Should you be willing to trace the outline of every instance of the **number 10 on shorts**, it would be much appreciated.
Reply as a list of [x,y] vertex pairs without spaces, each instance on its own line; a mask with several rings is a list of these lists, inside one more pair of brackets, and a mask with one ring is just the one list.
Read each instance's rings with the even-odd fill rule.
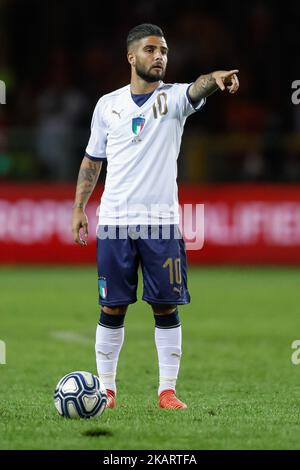
[[176,258],[174,259],[170,257],[171,258],[167,258],[167,259],[163,265],[163,268],[168,269],[169,269],[169,280],[171,285],[175,284],[174,283],[174,275],[175,277],[175,281],[177,284],[181,284],[182,280],[181,273],[181,262],[180,258]]

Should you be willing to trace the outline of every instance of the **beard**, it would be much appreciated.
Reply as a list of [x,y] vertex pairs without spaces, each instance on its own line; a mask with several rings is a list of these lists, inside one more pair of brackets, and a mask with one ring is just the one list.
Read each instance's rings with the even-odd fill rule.
[[136,64],[136,71],[137,75],[145,81],[149,83],[153,83],[163,79],[165,75],[165,70],[154,70],[154,69],[147,71],[141,64],[137,63]]

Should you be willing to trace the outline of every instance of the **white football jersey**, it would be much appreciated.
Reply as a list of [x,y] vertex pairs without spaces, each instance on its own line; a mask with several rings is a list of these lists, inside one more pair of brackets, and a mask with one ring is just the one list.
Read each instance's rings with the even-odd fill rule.
[[101,97],[95,108],[92,120],[91,133],[86,151],[87,155],[93,159],[107,159],[107,172],[104,191],[101,199],[99,215],[99,225],[118,225],[179,224],[179,215],[177,183],[177,160],[180,148],[182,134],[186,118],[205,104],[204,98],[195,108],[188,99],[187,90],[190,84],[169,84],[161,83],[143,105],[139,107],[134,101],[131,95],[130,84]]

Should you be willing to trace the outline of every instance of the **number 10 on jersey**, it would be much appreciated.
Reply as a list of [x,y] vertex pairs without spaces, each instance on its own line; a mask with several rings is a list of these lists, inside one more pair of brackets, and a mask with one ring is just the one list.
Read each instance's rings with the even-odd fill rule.
[[161,93],[159,93],[153,105],[153,110],[154,118],[156,119],[158,118],[158,114],[161,116],[166,115],[168,111],[167,100],[167,94],[163,92]]

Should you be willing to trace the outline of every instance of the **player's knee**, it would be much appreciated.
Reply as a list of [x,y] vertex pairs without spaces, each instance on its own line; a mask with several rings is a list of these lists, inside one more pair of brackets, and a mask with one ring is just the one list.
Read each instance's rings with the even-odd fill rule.
[[111,315],[125,315],[128,307],[128,305],[120,306],[113,306],[107,307],[109,306],[103,306],[102,309],[104,312],[105,313]]
[[168,315],[173,314],[176,310],[176,305],[168,304],[151,304],[152,309],[154,314],[157,315]]
[[169,305],[169,309],[166,311],[169,313],[158,313],[158,314],[154,312],[155,327],[158,328],[162,328],[164,329],[180,327],[181,324],[177,307],[175,305],[175,310],[170,311],[174,307],[173,305]]

